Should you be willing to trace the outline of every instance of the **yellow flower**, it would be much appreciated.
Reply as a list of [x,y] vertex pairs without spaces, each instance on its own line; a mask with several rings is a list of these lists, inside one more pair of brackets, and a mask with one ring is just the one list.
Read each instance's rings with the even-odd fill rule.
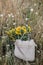
[[15,29],[11,29],[11,30],[5,32],[8,36],[12,35],[13,32],[15,32]]
[[22,26],[22,30],[24,31],[24,34],[27,33],[26,27],[24,26]]
[[12,29],[8,31],[10,32],[8,33],[13,34],[11,33],[15,32],[15,29]]
[[19,31],[15,31],[15,32],[18,36],[20,34],[21,36],[21,32]]
[[26,27],[24,26],[22,26],[22,29],[26,29]]
[[9,31],[4,32],[8,35],[10,35]]
[[29,32],[31,32],[31,28],[32,27],[28,26]]
[[16,31],[20,31],[21,30],[21,26],[20,26],[16,28]]
[[12,34],[12,30],[9,30],[9,33]]
[[15,32],[15,29],[12,29],[12,32]]
[[28,30],[24,29],[24,34],[28,32],[26,31]]
[[21,26],[20,26],[15,29],[15,33],[19,35],[20,33],[21,35]]

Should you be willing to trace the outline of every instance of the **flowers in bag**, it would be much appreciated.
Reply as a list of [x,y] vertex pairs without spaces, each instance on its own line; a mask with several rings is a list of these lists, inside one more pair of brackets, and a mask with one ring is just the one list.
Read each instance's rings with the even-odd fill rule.
[[16,27],[14,30],[14,28],[10,29],[12,30],[6,31],[6,35],[7,34],[9,38],[13,39],[17,40],[15,39],[27,40],[28,40],[28,35],[31,31],[31,27],[29,26],[20,26]]

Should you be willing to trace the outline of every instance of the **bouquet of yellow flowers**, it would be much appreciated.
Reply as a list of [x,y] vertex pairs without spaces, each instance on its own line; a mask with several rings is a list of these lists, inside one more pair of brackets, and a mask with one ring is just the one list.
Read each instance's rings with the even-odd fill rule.
[[15,38],[15,40],[18,39],[24,40],[28,40],[28,35],[31,31],[31,27],[29,26],[20,26],[16,27],[14,30],[14,28],[10,29],[12,30],[6,31],[6,33],[10,39],[14,40]]

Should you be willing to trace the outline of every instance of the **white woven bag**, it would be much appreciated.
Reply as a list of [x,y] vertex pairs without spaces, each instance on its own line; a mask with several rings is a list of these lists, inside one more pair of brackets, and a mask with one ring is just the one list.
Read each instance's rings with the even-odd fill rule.
[[36,45],[33,39],[29,40],[31,41],[26,41],[16,40],[15,44],[15,48],[14,52],[15,56],[26,61],[34,61],[35,59],[35,47]]

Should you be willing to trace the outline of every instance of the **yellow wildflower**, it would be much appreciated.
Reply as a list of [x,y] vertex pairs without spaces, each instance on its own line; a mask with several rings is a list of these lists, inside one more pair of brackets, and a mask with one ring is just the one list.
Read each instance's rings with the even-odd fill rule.
[[21,26],[20,26],[16,28],[16,31],[20,31],[21,30]]
[[27,33],[26,27],[24,26],[22,26],[22,30],[24,31],[24,34]]
[[21,34],[21,26],[20,26],[16,28],[15,31],[16,34]]
[[9,31],[4,32],[8,35],[10,35]]
[[31,28],[32,27],[28,26],[29,32],[31,32]]
[[20,34],[21,36],[21,32],[19,31],[15,31],[15,32],[18,36]]
[[12,32],[16,31],[14,30],[16,29],[12,29]]

